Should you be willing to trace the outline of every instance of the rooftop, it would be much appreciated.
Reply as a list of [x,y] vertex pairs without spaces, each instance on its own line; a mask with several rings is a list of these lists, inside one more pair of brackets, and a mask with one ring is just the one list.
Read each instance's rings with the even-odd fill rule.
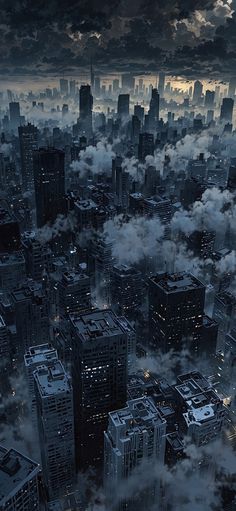
[[13,449],[8,450],[2,446],[0,446],[0,505],[1,509],[10,498],[19,491],[24,483],[28,481],[37,476],[39,472],[39,465],[35,462],[30,459],[17,451]]
[[38,367],[34,373],[34,376],[37,386],[42,398],[51,396],[55,394],[59,394],[71,391],[71,387],[70,382],[66,373],[63,366],[60,361],[56,361],[53,365],[47,366],[43,365]]
[[151,278],[150,280],[159,287],[163,289],[167,293],[175,293],[180,291],[193,290],[199,288],[204,288],[204,285],[200,281],[190,273],[183,272],[179,273],[169,274],[167,273],[163,274],[159,274]]
[[147,426],[154,422],[159,425],[167,423],[162,417],[151,398],[144,396],[136,399],[131,400],[127,402],[127,407],[119,410],[115,411],[109,413],[109,417],[115,427],[127,426],[124,432],[126,435],[135,431],[140,432],[145,430]]
[[26,353],[25,352],[24,358],[25,366],[28,367],[38,365],[42,365],[45,361],[49,362],[50,360],[53,361],[57,360],[57,351],[49,344],[44,344],[42,345],[30,347]]
[[81,315],[78,317],[76,317],[71,314],[70,317],[71,322],[75,329],[77,334],[82,340],[84,342],[94,339],[104,337],[110,337],[119,335],[124,333],[114,313],[110,310],[99,310],[93,312]]

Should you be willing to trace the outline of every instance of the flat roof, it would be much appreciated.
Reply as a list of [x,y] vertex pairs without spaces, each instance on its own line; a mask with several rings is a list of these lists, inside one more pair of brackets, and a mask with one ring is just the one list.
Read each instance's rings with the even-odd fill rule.
[[129,400],[126,407],[122,409],[114,411],[109,413],[109,417],[115,427],[126,426],[126,428],[123,432],[125,437],[128,432],[138,431],[142,431],[146,429],[147,425],[154,421],[160,424],[165,424],[166,420],[162,417],[158,409],[155,405],[153,400],[149,397],[143,396],[136,399]]
[[164,273],[166,274],[161,274],[151,277],[151,281],[161,288],[167,293],[175,293],[179,291],[192,290],[199,288],[204,288],[204,286],[200,280],[199,280],[190,273],[182,272],[172,274]]
[[7,501],[19,491],[24,483],[28,481],[37,476],[40,470],[40,468],[38,464],[14,449],[7,449],[0,445],[0,505],[4,506]]
[[48,367],[44,365],[38,367],[34,373],[34,377],[37,384],[37,386],[42,398],[48,397],[52,395],[57,394],[64,393],[71,390],[71,385],[68,377],[66,372],[64,368],[59,360],[58,360]]
[[92,313],[83,314],[77,317],[70,314],[70,319],[78,335],[82,340],[84,342],[97,338],[116,336],[124,333],[115,315],[111,310],[107,309],[108,310],[101,310],[90,312]]
[[45,362],[47,362],[57,360],[57,352],[55,348],[53,348],[53,346],[49,344],[44,344],[42,345],[34,346],[29,348],[25,354],[24,357],[25,366],[28,367],[37,365],[41,365]]

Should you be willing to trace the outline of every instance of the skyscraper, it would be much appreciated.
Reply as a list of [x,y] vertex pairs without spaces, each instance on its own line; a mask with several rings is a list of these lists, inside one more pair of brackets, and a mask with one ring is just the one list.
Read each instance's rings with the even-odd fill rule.
[[9,104],[10,122],[10,126],[13,131],[16,131],[20,125],[21,123],[20,108],[20,104],[17,102],[12,102],[10,103]]
[[38,425],[43,474],[49,499],[52,500],[64,495],[71,489],[75,481],[75,457],[74,434],[74,418],[72,389],[71,382],[60,361],[57,361],[48,367],[44,365],[38,367],[34,373],[38,421]]
[[220,119],[221,121],[225,121],[231,123],[232,123],[233,113],[234,104],[234,100],[231,98],[223,98],[223,101],[221,106]]
[[205,107],[208,108],[213,108],[214,104],[215,96],[215,92],[210,90],[206,90],[205,97]]
[[135,79],[133,75],[130,73],[124,73],[126,74],[122,74],[121,78],[122,90],[126,91],[133,92],[135,83]]
[[149,118],[149,125],[151,130],[155,130],[157,127],[157,123],[159,119],[159,94],[157,90],[158,89],[153,88],[152,90],[152,94],[150,102],[149,113],[148,112]]
[[42,148],[34,153],[33,161],[34,173],[35,201],[36,201],[36,205],[37,227],[41,227],[47,223],[53,223],[59,214],[63,214],[65,211],[65,184],[64,161],[64,152],[60,150],[52,148]]
[[129,483],[129,478],[132,474],[133,470],[143,463],[149,463],[153,467],[157,461],[160,465],[164,463],[165,447],[166,421],[162,417],[151,398],[147,397],[141,397],[127,402],[127,407],[109,413],[109,419],[108,428],[104,435],[104,483],[109,509],[114,510],[143,511],[143,509],[151,507],[155,505],[159,508],[160,500],[160,484],[151,482],[149,487],[144,491],[136,491],[136,495],[128,498],[124,498],[119,488],[122,484]]
[[76,317],[70,316],[71,326],[72,348],[73,359],[72,366],[72,378],[74,393],[75,431],[77,465],[84,469],[91,465],[96,465],[102,462],[103,444],[103,433],[107,426],[108,412],[124,406],[126,399],[127,365],[127,335],[122,329],[116,319],[116,315],[109,310],[100,311],[99,310]]
[[150,155],[154,156],[154,137],[152,133],[141,133],[139,137],[138,156],[139,160],[143,162],[145,161],[146,156]]
[[25,126],[18,127],[20,145],[21,161],[21,165],[22,183],[24,191],[32,190],[34,186],[33,160],[33,152],[38,149],[38,129],[34,126],[29,123]]
[[192,103],[195,105],[198,105],[200,103],[202,95],[203,87],[202,83],[198,80],[194,82],[194,86],[193,95]]
[[89,139],[92,135],[92,117],[93,101],[93,97],[91,93],[91,89],[90,85],[81,85],[79,93],[79,97],[80,115],[79,119],[82,133]]
[[80,313],[87,310],[91,308],[91,299],[90,280],[89,276],[84,273],[75,270],[73,271],[67,271],[62,274],[60,279],[58,283],[59,303],[59,313],[61,318],[65,317],[69,314],[74,313]]
[[117,110],[118,116],[123,117],[128,117],[129,115],[129,104],[130,98],[129,94],[119,94],[118,99],[118,103]]
[[73,99],[75,97],[76,89],[76,81],[74,80],[70,80],[70,95]]
[[228,96],[230,98],[234,99],[236,86],[236,77],[231,77],[230,82],[229,80]]
[[150,345],[153,350],[161,349],[166,352],[171,349],[181,350],[182,346],[182,341],[186,339],[187,344],[193,354],[201,351],[200,337],[200,333],[203,321],[205,293],[205,287],[200,281],[191,274],[183,273],[177,273],[175,274],[160,274],[150,279],[149,284],[149,315]]
[[141,304],[142,294],[142,282],[141,273],[137,270],[133,268],[126,265],[116,265],[112,267],[111,276],[111,302],[115,309],[118,314],[127,315],[137,312],[137,307]]
[[62,96],[67,96],[69,91],[68,80],[63,78],[61,79],[60,80],[60,92]]
[[39,465],[24,455],[12,448],[8,450],[4,447],[0,445],[0,507],[1,511],[39,511],[40,507],[39,496],[39,477],[40,469]]
[[160,72],[159,74],[159,78],[158,89],[161,99],[162,98],[164,97],[165,85],[165,74],[164,72]]

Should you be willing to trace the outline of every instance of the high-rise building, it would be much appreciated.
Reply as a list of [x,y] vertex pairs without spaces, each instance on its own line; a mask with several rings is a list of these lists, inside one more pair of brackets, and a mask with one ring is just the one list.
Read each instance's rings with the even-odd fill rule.
[[12,448],[8,450],[4,447],[0,445],[0,507],[1,511],[39,511],[40,507],[39,492],[39,477],[40,469],[39,465],[24,455]]
[[20,105],[18,102],[12,102],[10,103],[9,104],[10,123],[10,126],[13,131],[16,131],[20,125],[21,124]]
[[236,77],[232,77],[229,82],[228,95],[228,97],[234,99],[236,87]]
[[119,94],[118,99],[118,103],[117,110],[118,116],[123,117],[128,117],[129,115],[129,104],[130,98],[129,94]]
[[206,90],[205,97],[205,107],[208,108],[212,108],[214,107],[215,93],[215,92],[210,90]]
[[42,365],[37,368],[34,373],[36,396],[40,445],[43,473],[45,483],[49,499],[53,500],[68,493],[72,488],[75,481],[75,456],[74,433],[74,423],[73,400],[71,381],[60,361],[56,361],[55,363],[49,366]]
[[221,106],[220,119],[222,122],[225,121],[231,123],[232,123],[233,113],[234,104],[234,100],[231,98],[223,98],[223,101]]
[[113,93],[117,93],[119,90],[119,79],[114,79],[113,82]]
[[96,97],[99,97],[101,92],[101,81],[99,76],[95,76],[94,83],[94,92]]
[[231,293],[227,291],[216,293],[215,297],[213,313],[213,318],[217,321],[219,325],[218,336],[218,345],[219,349],[224,348],[225,342],[225,337],[228,332],[232,329],[236,327],[235,321],[236,313],[236,300],[235,296]]
[[203,319],[204,310],[205,288],[201,282],[191,274],[183,273],[177,273],[175,274],[160,274],[151,278],[149,282],[149,315],[150,347],[154,350],[161,349],[166,352],[172,348],[176,350],[181,350],[183,340],[187,345],[193,354],[197,352],[201,352],[201,341],[200,336]]
[[126,90],[132,93],[133,93],[135,84],[135,80],[134,76],[130,73],[125,73],[127,74],[123,74],[121,77],[122,90],[126,91]]
[[22,245],[26,264],[26,268],[27,276],[32,279],[36,281],[41,281],[44,272],[50,272],[52,267],[52,251],[46,243],[45,244],[41,243],[37,238],[35,231],[25,232],[22,238]]
[[155,130],[157,127],[157,123],[159,119],[159,94],[157,90],[158,89],[153,88],[152,91],[148,116],[149,116],[149,127],[151,130]]
[[11,354],[9,336],[8,330],[4,320],[2,316],[0,314],[0,358],[3,362],[3,367],[1,368],[1,372],[0,377],[4,373],[4,369],[8,367],[9,367],[9,363],[11,358]]
[[29,123],[25,126],[20,126],[18,129],[20,145],[21,161],[21,167],[22,181],[23,189],[26,191],[32,190],[34,185],[33,160],[33,154],[38,148],[38,129],[33,125]]
[[202,83],[198,80],[194,82],[194,86],[193,95],[192,103],[195,105],[197,105],[201,102],[203,87]]
[[80,115],[79,120],[81,127],[82,134],[84,134],[89,139],[92,135],[92,117],[93,101],[93,97],[91,93],[91,89],[90,85],[81,85],[79,93],[79,97]]
[[154,137],[152,133],[141,133],[139,137],[138,157],[140,161],[144,162],[147,155],[154,155]]
[[37,411],[35,391],[34,376],[34,372],[38,367],[43,365],[48,366],[54,363],[58,360],[57,352],[51,344],[41,344],[41,345],[30,347],[27,350],[24,355],[24,363],[30,400],[29,407],[33,424],[37,429]]
[[136,311],[142,300],[142,277],[141,273],[137,270],[131,267],[122,264],[113,266],[111,273],[111,303],[115,309],[117,313],[125,316],[133,313]]
[[60,80],[60,92],[62,96],[67,96],[69,91],[68,80],[63,78],[61,79]]
[[42,288],[42,285],[30,280],[21,287],[12,291],[11,296],[12,301],[15,311],[15,320],[18,352],[23,357],[25,350],[31,346],[40,344],[49,341],[49,323],[48,300]]
[[134,114],[140,121],[141,125],[143,124],[144,118],[144,107],[140,106],[142,105],[137,104],[135,105],[134,106]]
[[118,206],[122,206],[123,208],[127,208],[128,206],[129,180],[129,174],[125,170],[122,165],[122,158],[119,156],[112,160],[112,187],[115,194],[115,201]]
[[155,505],[159,508],[160,502],[160,484],[151,482],[149,487],[129,497],[124,498],[119,488],[125,483],[129,484],[129,478],[134,470],[143,463],[150,463],[150,466],[164,463],[165,447],[166,422],[150,397],[141,397],[128,401],[126,407],[109,413],[108,431],[104,433],[104,485],[109,509],[114,510],[142,511],[145,507],[149,508]]
[[164,72],[160,72],[159,75],[158,90],[161,98],[165,97],[164,96],[165,88],[165,74]]
[[108,413],[113,410],[124,406],[126,399],[127,365],[127,335],[120,326],[114,313],[109,310],[99,310],[76,317],[70,317],[71,325],[72,349],[72,378],[74,393],[75,431],[77,465],[82,468],[101,463],[103,450],[103,433],[107,426]]
[[76,81],[74,80],[70,80],[70,95],[73,99],[75,97],[76,91]]
[[63,151],[52,148],[42,148],[34,153],[33,163],[34,171],[34,181],[36,206],[37,226],[39,228],[48,223],[53,223],[59,214],[63,214],[65,211],[65,180],[64,159],[65,155]]
[[178,383],[175,387],[176,392],[178,413],[183,420],[180,420],[181,428],[183,434],[188,435],[197,446],[203,445],[221,437],[222,432],[226,417],[226,411],[222,400],[214,390],[207,379],[198,372],[195,371],[182,375],[177,378]]
[[19,251],[21,248],[21,240],[19,224],[7,201],[3,200],[0,203],[0,254],[8,254]]
[[90,280],[89,276],[82,272],[75,270],[71,271],[67,271],[62,274],[58,283],[59,312],[61,318],[65,317],[69,314],[77,314],[88,310],[91,306],[91,297]]

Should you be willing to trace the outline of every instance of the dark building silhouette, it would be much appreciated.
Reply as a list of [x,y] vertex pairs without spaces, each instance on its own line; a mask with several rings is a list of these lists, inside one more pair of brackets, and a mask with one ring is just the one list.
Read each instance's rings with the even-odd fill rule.
[[117,110],[118,116],[122,117],[126,117],[129,116],[129,104],[130,98],[129,94],[119,94],[118,99],[118,105]]
[[234,100],[231,98],[223,98],[223,101],[221,106],[220,119],[221,121],[225,121],[231,123],[232,123],[233,112],[234,104]]
[[115,410],[124,406],[126,399],[127,367],[127,335],[120,325],[114,313],[109,310],[98,310],[93,312],[76,317],[70,316],[71,324],[72,350],[73,359],[72,366],[72,381],[74,393],[75,433],[77,465],[84,470],[90,465],[96,465],[101,463],[103,455],[103,433],[107,426],[109,411]]
[[13,131],[17,130],[21,123],[20,108],[20,104],[17,102],[13,102],[9,103],[10,124],[10,126]]
[[34,126],[28,122],[28,125],[19,127],[18,129],[20,145],[21,162],[22,184],[24,190],[32,190],[34,185],[33,162],[33,152],[38,149],[38,129]]
[[165,351],[172,349],[178,350],[182,348],[182,340],[186,339],[188,345],[193,353],[199,350],[200,333],[203,321],[205,294],[205,286],[196,278],[192,274],[183,273],[169,274],[165,273],[152,277],[149,282],[149,315],[150,345],[153,350],[161,349]]
[[192,99],[193,104],[199,104],[201,100],[203,88],[203,86],[201,82],[197,80],[194,84],[193,97],[193,101]]
[[161,99],[164,95],[165,87],[165,74],[164,72],[160,72],[159,75],[158,89]]
[[153,134],[149,133],[141,133],[139,137],[138,156],[139,160],[141,161],[145,161],[146,156],[150,155],[154,155],[154,138]]
[[82,85],[80,88],[79,94],[79,98],[80,114],[79,120],[83,134],[89,139],[92,135],[92,117],[93,101],[93,97],[91,93],[91,89],[90,85]]
[[0,253],[11,253],[20,250],[21,246],[21,239],[19,225],[7,202],[2,200],[0,203]]
[[64,160],[64,152],[60,150],[52,148],[42,148],[34,153],[33,163],[34,171],[34,182],[36,207],[37,227],[41,227],[47,223],[53,223],[59,214],[63,214],[65,211],[65,183]]

